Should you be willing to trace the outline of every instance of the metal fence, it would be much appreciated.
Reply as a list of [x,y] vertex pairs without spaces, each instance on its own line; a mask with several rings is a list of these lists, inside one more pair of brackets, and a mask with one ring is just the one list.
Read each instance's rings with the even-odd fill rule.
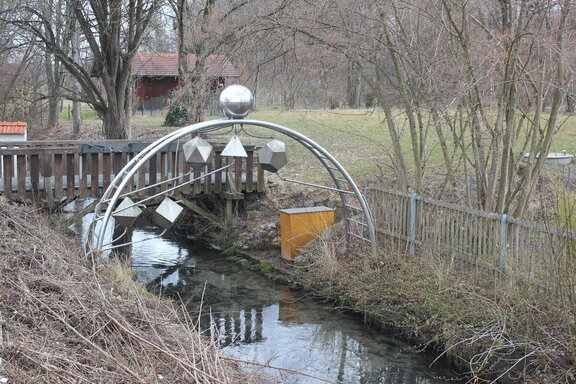
[[427,198],[413,194],[404,194],[389,190],[371,183],[366,193],[382,246],[413,255],[426,254],[438,256],[461,269],[470,272],[491,273],[496,281],[516,280],[520,279],[547,290],[553,290],[556,295],[567,296],[572,300],[575,294],[576,266],[576,233],[566,231],[513,218],[504,214],[499,215]]
[[[169,105],[174,96],[173,94],[161,96],[142,101],[138,109],[138,113],[142,115],[148,114],[152,114],[159,111],[166,109]],[[207,116],[225,116],[219,106],[219,93],[211,92],[207,94],[204,107],[204,110]]]

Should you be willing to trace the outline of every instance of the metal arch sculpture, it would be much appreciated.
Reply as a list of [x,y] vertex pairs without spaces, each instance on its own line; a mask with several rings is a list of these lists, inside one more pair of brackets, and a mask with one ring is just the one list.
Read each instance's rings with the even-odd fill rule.
[[[344,218],[346,230],[346,248],[349,243],[349,231],[350,221],[354,221],[351,217],[350,210],[351,206],[347,203],[347,194],[354,195],[359,201],[364,218],[365,225],[368,229],[373,256],[376,256],[376,235],[371,213],[364,197],[348,173],[332,155],[318,144],[304,135],[296,131],[277,124],[256,120],[215,120],[193,124],[179,129],[159,139],[151,144],[132,158],[114,178],[96,206],[94,218],[88,230],[88,243],[94,240],[97,242],[90,244],[93,250],[102,250],[107,226],[115,206],[129,180],[132,180],[137,171],[153,156],[163,148],[175,141],[187,135],[195,133],[206,133],[239,124],[246,126],[251,125],[269,129],[287,136],[295,140],[307,148],[324,166],[330,175],[336,187],[332,190],[338,191],[343,204]],[[343,182],[347,183],[353,191],[346,191],[342,189]],[[102,221],[95,238],[93,232],[96,228],[96,222]],[[338,178],[336,172],[340,173],[345,179]],[[87,251],[91,250],[87,246]]]

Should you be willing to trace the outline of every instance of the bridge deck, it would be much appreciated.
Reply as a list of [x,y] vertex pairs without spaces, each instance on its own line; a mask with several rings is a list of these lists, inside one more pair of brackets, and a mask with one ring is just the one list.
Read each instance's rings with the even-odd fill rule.
[[[100,197],[113,178],[138,151],[146,147],[149,143],[139,142],[114,141],[91,143],[66,142],[34,142],[0,143],[0,193],[11,200],[38,200],[59,201],[76,197]],[[188,182],[227,164],[232,165],[226,170],[222,170],[211,175],[187,184],[176,190],[189,194],[219,194],[232,188],[228,181],[234,184],[232,189],[241,192],[264,191],[264,173],[258,162],[256,148],[252,146],[245,146],[248,158],[230,158],[222,157],[223,144],[213,143],[215,152],[214,161],[202,170],[191,171],[189,165],[183,161],[183,157],[180,151],[183,143],[176,143],[165,148],[147,162],[134,176],[132,182],[128,183],[127,191],[132,191],[159,183],[163,184],[138,192],[142,197]],[[177,175],[176,181],[167,181]]]

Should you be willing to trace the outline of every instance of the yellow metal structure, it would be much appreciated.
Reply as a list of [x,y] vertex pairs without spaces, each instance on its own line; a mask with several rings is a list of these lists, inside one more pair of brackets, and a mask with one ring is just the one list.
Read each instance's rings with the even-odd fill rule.
[[300,254],[300,249],[316,237],[327,228],[334,223],[334,209],[322,206],[315,207],[297,208],[280,210],[281,242],[281,249],[282,257],[287,260],[291,260]]

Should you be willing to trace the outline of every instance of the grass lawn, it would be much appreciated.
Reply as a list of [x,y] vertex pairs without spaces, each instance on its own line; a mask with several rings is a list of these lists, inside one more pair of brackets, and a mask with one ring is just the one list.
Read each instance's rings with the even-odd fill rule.
[[[353,110],[308,110],[278,111],[273,110],[255,112],[250,115],[251,119],[262,120],[282,125],[302,133],[326,149],[341,163],[357,182],[361,183],[367,178],[373,178],[382,172],[386,175],[392,175],[391,167],[393,159],[390,137],[384,119],[383,113],[379,111]],[[276,133],[275,138],[287,142],[291,162],[280,173],[285,176],[311,182],[328,181],[328,175],[319,162],[302,146]],[[552,152],[560,152],[565,149],[568,153],[576,153],[576,116],[565,116],[560,129],[552,144]],[[426,154],[427,166],[430,172],[443,171],[443,161],[436,134],[431,130],[426,141]],[[163,127],[163,115],[142,115],[134,114],[133,121],[135,125],[143,129],[160,130],[168,132],[175,128]],[[409,166],[413,164],[410,154],[411,148],[410,138],[403,114],[399,114],[396,119],[399,127],[404,127],[401,131],[401,143],[406,155],[405,160]],[[245,127],[251,135],[268,136],[274,133],[266,129],[251,127]],[[240,136],[244,144],[261,144],[267,141],[244,136]]]

